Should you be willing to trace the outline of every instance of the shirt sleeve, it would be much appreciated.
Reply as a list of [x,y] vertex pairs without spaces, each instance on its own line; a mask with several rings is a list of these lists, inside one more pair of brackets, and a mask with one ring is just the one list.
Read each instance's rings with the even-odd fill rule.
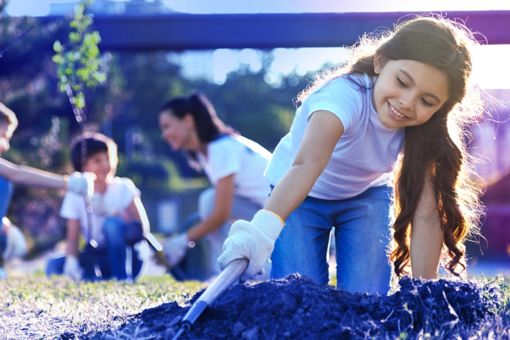
[[60,216],[67,219],[80,219],[80,200],[81,196],[70,192],[67,192],[64,197],[60,211]]
[[212,142],[208,150],[208,160],[210,172],[209,174],[211,182],[215,183],[221,179],[228,176],[239,172],[241,168],[241,153],[244,146],[237,142],[232,138],[228,137],[215,142]]
[[121,196],[119,197],[123,202],[122,206],[126,208],[129,206],[135,197],[140,197],[141,193],[132,180],[128,178],[122,178],[122,188],[121,192],[122,192]]
[[307,121],[314,112],[322,110],[331,112],[339,118],[343,125],[345,133],[350,132],[361,114],[362,110],[362,99],[359,87],[352,81],[344,77],[330,81],[308,96],[303,103],[303,108],[307,110]]

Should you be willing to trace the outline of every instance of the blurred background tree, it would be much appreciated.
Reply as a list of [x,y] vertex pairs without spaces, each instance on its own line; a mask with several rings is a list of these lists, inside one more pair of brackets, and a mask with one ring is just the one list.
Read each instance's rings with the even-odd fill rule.
[[[152,223],[157,224],[157,202],[207,185],[205,178],[188,167],[184,157],[170,148],[160,137],[157,115],[161,105],[170,98],[197,90],[205,93],[212,101],[220,117],[239,132],[272,150],[289,127],[294,115],[293,99],[305,87],[311,76],[284,75],[278,85],[271,85],[266,81],[272,61],[271,54],[266,53],[260,70],[254,71],[244,66],[230,73],[223,85],[204,79],[189,79],[184,76],[181,67],[170,59],[168,52],[124,53],[104,53],[101,58],[107,80],[106,84],[86,93],[87,129],[99,131],[112,137],[119,146],[120,162],[117,175],[131,177],[140,189]],[[80,130],[66,95],[58,91],[57,67],[51,60],[56,40],[65,41],[72,30],[68,23],[74,18],[68,17],[57,20],[37,20],[33,18],[6,17],[3,11],[0,26],[0,49],[7,49],[0,59],[0,100],[17,113],[20,123],[12,142],[12,149],[5,157],[19,163],[43,168],[60,173],[69,173],[69,143]],[[42,189],[17,186],[10,211],[9,216],[27,232],[34,236],[35,243],[43,249],[51,246],[63,236],[63,225],[58,215],[62,193]],[[142,6],[143,0],[132,0],[127,3],[134,8]],[[157,2],[150,2],[150,11],[157,11],[162,5]]]

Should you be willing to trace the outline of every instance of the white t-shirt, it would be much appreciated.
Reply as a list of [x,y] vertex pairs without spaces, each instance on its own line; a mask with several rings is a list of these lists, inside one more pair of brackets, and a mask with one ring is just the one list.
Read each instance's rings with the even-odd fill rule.
[[[128,208],[134,198],[140,196],[140,191],[129,178],[114,177],[108,184],[106,191],[102,194],[95,192],[91,199],[92,215],[91,213],[93,227],[92,234],[93,239],[100,244],[104,244],[104,236],[102,231],[102,227],[105,217],[115,212],[121,212]],[[80,221],[82,232],[86,240],[88,236],[88,219],[83,196],[68,191],[64,197],[60,212],[60,216],[67,219],[76,219]]]
[[328,164],[313,186],[309,196],[322,199],[333,200],[351,198],[365,191],[371,187],[387,184],[391,184],[391,174],[399,153],[403,150],[404,129],[389,129],[382,125],[378,114],[373,106],[373,91],[374,79],[366,75],[345,75],[328,82],[307,97],[297,111],[290,130],[288,134],[284,136],[277,146],[266,172],[266,176],[271,184],[276,185],[290,169],[303,139],[304,133],[310,118],[313,113],[320,110],[330,111],[338,117],[344,126],[344,135],[338,140]]
[[207,147],[207,156],[198,153],[198,161],[203,168],[208,178],[213,185],[216,185],[219,180],[230,175],[235,174],[235,194],[253,201],[262,206],[270,193],[270,186],[263,174],[271,155],[265,148],[255,142],[243,137],[239,135],[226,135],[209,143]]

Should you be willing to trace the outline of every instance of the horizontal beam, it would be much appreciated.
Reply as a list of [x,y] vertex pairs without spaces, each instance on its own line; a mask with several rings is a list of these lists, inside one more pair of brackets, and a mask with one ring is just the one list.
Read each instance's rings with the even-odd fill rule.
[[[269,49],[281,47],[291,48],[304,47],[336,47],[354,44],[363,33],[394,27],[395,23],[413,17],[414,13],[387,12],[385,13],[314,13],[292,14],[225,14],[203,15],[177,14],[142,16],[95,16],[94,21],[94,28],[100,32],[102,39],[101,47],[103,50],[122,51],[196,50],[223,48],[246,48]],[[480,33],[478,37],[483,43],[496,44],[510,44],[510,11],[466,11],[460,12],[436,13],[454,19],[458,19],[473,31]]]

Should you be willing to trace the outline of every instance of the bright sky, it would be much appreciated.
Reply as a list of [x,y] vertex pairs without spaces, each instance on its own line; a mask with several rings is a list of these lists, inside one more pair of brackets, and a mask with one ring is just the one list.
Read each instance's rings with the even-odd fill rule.
[[[510,1],[496,0],[429,0],[425,1],[409,0],[358,0],[354,1],[328,0],[260,0],[251,1],[233,0],[164,0],[165,4],[174,11],[190,13],[258,13],[310,12],[348,12],[407,11],[498,10],[510,10]],[[328,48],[316,49],[276,49],[274,53],[275,57],[272,67],[273,78],[268,81],[277,81],[278,75],[295,70],[299,73],[304,73],[309,70],[316,70],[325,62],[340,62],[344,54],[341,49]],[[478,78],[481,85],[487,88],[510,88],[510,68],[506,67],[510,56],[510,45],[491,45],[480,48],[475,55],[479,62]],[[255,70],[260,67],[260,54],[253,50],[227,50],[223,49],[216,51],[213,55],[213,62],[211,66],[214,80],[220,83],[224,80],[227,73],[244,64]],[[50,4],[76,3],[76,0],[9,0],[7,14],[14,16],[40,16],[49,14]]]
[[[510,1],[496,0],[429,0],[425,1],[411,0],[358,0],[354,1],[340,0],[257,0],[253,1],[231,0],[164,0],[165,5],[174,10],[191,13],[254,13],[315,12],[343,12],[398,11],[428,11],[437,10],[441,11],[462,10],[510,10]],[[51,4],[73,3],[77,0],[9,0],[8,11],[9,15],[47,15]],[[121,2],[125,0],[116,0]]]
[[397,12],[401,11],[464,10],[497,10],[510,9],[510,2],[501,0],[486,0],[482,1],[478,0],[430,0],[426,1],[410,0],[358,0],[354,1],[348,0],[261,0],[252,1],[232,0],[164,0],[164,3],[169,7],[177,11],[193,13],[282,13],[289,12],[293,13],[306,12],[371,12],[386,11]]

